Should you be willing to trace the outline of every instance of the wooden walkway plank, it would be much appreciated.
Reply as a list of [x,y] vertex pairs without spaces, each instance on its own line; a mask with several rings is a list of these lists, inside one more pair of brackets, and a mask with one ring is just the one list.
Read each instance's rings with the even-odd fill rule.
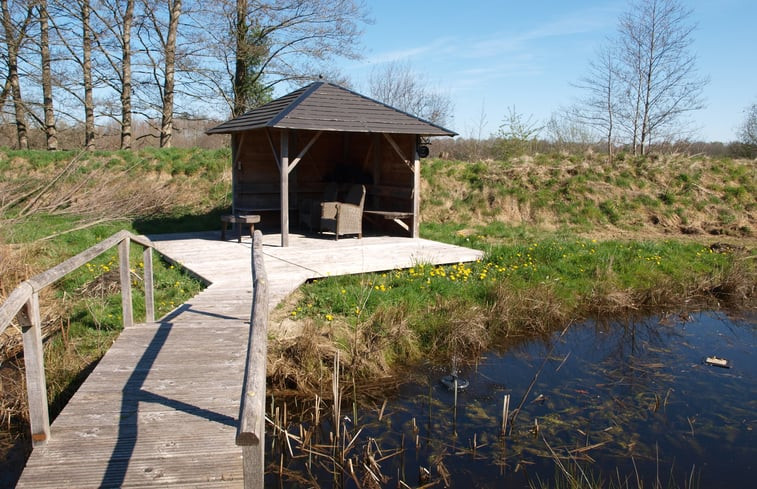
[[[245,237],[241,243],[218,240],[218,232],[151,237],[159,251],[211,283],[207,288],[156,323],[139,324],[126,328],[51,426],[50,442],[33,450],[17,488],[175,487],[180,488],[242,488],[242,449],[235,444],[252,298],[250,237]],[[336,241],[290,234],[290,247],[281,248],[279,235],[265,236],[265,264],[270,288],[272,309],[307,280],[334,275],[406,268],[420,263],[447,264],[479,259],[481,252],[420,239],[369,237]]]

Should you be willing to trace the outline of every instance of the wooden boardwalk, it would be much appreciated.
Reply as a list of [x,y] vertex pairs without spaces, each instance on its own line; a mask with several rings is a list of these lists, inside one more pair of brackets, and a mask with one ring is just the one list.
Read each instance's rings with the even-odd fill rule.
[[[33,449],[17,488],[172,487],[192,488],[243,487],[241,449],[234,444],[242,384],[252,295],[250,239],[220,242],[218,233],[154,236],[150,237],[161,252],[211,283],[206,289],[157,323],[141,324],[126,328],[51,426],[51,440],[44,446]],[[290,235],[290,247],[280,248],[278,234],[265,237],[265,262],[271,293],[271,308],[308,279],[335,275],[406,268],[418,263],[442,264],[476,260],[480,252],[425,240],[402,238],[371,237],[335,241]]]

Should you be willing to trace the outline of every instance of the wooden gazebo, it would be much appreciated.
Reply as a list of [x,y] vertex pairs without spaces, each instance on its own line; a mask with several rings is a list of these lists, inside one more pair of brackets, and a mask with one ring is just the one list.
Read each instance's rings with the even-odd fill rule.
[[231,134],[233,212],[280,213],[282,246],[288,246],[290,213],[301,211],[301,203],[322,197],[326,184],[332,182],[343,186],[359,183],[367,188],[365,202],[366,216],[377,218],[374,225],[381,226],[383,222],[402,228],[413,237],[418,237],[420,200],[420,159],[421,137],[456,136],[455,132],[416,117],[334,84],[315,82],[208,130],[207,134]]

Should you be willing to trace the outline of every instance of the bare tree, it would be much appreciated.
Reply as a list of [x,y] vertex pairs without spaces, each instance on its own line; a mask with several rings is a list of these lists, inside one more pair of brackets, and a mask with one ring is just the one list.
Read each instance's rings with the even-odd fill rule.
[[92,28],[91,16],[92,10],[90,0],[48,0],[48,21],[55,37],[54,44],[59,49],[55,59],[58,67],[53,86],[63,92],[65,104],[58,103],[56,110],[70,120],[84,126],[84,146],[90,149],[94,147],[95,127],[95,110],[94,93],[95,85],[92,62],[92,46],[95,34]]
[[98,49],[98,53],[104,61],[103,65],[111,68],[106,72],[100,72],[98,78],[111,88],[112,92],[118,95],[119,103],[119,109],[113,113],[107,114],[113,119],[117,121],[120,126],[120,149],[130,149],[132,144],[132,57],[133,49],[131,43],[131,39],[135,13],[135,0],[99,0],[98,8],[94,11],[97,29],[93,31],[93,38]]
[[696,56],[690,52],[695,25],[690,22],[691,11],[676,0],[639,0],[630,7],[628,12],[621,17],[619,29],[622,68],[620,72],[623,78],[625,101],[625,126],[630,129],[635,153],[645,154],[654,138],[662,136],[670,137],[680,133],[682,115],[703,108],[702,91],[708,80],[698,75],[696,67]]
[[237,115],[254,107],[271,95],[273,89],[280,84],[295,83],[317,79],[333,70],[333,59],[339,57],[358,58],[358,42],[361,32],[358,26],[367,21],[363,0],[226,0],[205,6],[210,10],[201,13],[202,19],[194,22],[205,27],[206,51],[213,54],[214,60],[207,60],[206,69],[202,71],[203,79],[197,86],[206,90],[211,89],[226,100],[232,114]]
[[618,70],[616,59],[617,53],[606,44],[599,51],[595,61],[590,62],[588,73],[580,81],[577,85],[585,94],[578,108],[574,113],[575,119],[592,128],[600,134],[605,142],[610,161],[612,162],[615,132],[615,116],[618,111],[618,95],[619,89]]
[[[143,6],[145,21],[139,32],[139,37],[147,59],[150,82],[156,87],[157,99],[151,103],[160,114],[161,123],[159,133],[160,147],[171,147],[172,142],[176,75],[177,49],[177,42],[180,20],[182,13],[182,0],[166,0],[162,2],[154,2],[145,1]],[[164,16],[162,11],[163,6],[166,11]]]
[[[0,108],[7,120],[14,120],[19,147],[29,147],[27,121],[32,119],[46,132],[48,149],[57,148],[62,126],[83,127],[85,148],[94,148],[96,127],[114,131],[120,129],[120,148],[129,149],[134,142],[132,117],[138,114],[160,134],[160,146],[172,145],[175,117],[225,117],[213,112],[219,97],[228,104],[229,112],[240,113],[270,99],[276,85],[318,79],[320,74],[334,80],[332,60],[338,57],[357,57],[361,23],[367,22],[363,0],[223,0],[216,2],[180,0],[0,0]],[[32,102],[22,99],[22,91]],[[107,116],[113,123],[102,122]]]
[[586,115],[583,111],[583,107],[577,106],[573,106],[555,111],[551,114],[544,127],[547,139],[556,145],[558,151],[584,150],[592,145],[596,142],[596,130],[592,126],[585,122]]
[[754,103],[745,110],[745,118],[740,130],[739,135],[742,143],[757,147],[757,103]]
[[30,1],[13,2],[10,0],[0,0],[0,8],[2,16],[1,21],[3,32],[2,38],[6,47],[5,59],[7,66],[7,86],[9,86],[13,102],[17,136],[17,144],[19,149],[28,149],[28,137],[26,123],[26,111],[23,100],[19,78],[19,51],[27,36],[27,30],[33,20],[34,4]]
[[93,91],[94,87],[92,75],[92,49],[93,35],[91,25],[91,11],[90,0],[79,0],[81,12],[82,46],[82,71],[84,95],[85,129],[85,138],[84,145],[86,149],[94,149],[95,130],[94,107]]
[[450,96],[438,90],[432,89],[424,76],[414,71],[408,62],[394,61],[373,69],[369,78],[369,95],[374,98],[386,104],[439,125],[444,125],[451,119],[453,107]]
[[42,72],[41,76],[43,95],[44,127],[47,145],[47,149],[53,151],[58,149],[57,133],[53,100],[53,94],[49,30],[49,21],[48,4],[47,0],[39,0],[38,8],[40,27],[40,44],[41,66]]

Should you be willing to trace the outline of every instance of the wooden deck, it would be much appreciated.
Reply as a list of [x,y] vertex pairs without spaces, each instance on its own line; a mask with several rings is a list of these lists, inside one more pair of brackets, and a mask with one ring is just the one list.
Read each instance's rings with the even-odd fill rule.
[[[217,233],[150,236],[160,251],[211,283],[205,290],[156,323],[127,327],[51,426],[51,441],[33,451],[17,488],[168,487],[197,488],[243,487],[241,449],[234,444],[242,383],[251,305],[251,245],[249,235],[242,242],[220,241]],[[375,237],[334,241],[290,235],[290,247],[279,247],[280,235],[267,235],[265,241],[265,264],[269,281],[272,308],[305,281],[312,278],[410,267],[418,263],[445,264],[476,260],[480,252],[420,239]]]

